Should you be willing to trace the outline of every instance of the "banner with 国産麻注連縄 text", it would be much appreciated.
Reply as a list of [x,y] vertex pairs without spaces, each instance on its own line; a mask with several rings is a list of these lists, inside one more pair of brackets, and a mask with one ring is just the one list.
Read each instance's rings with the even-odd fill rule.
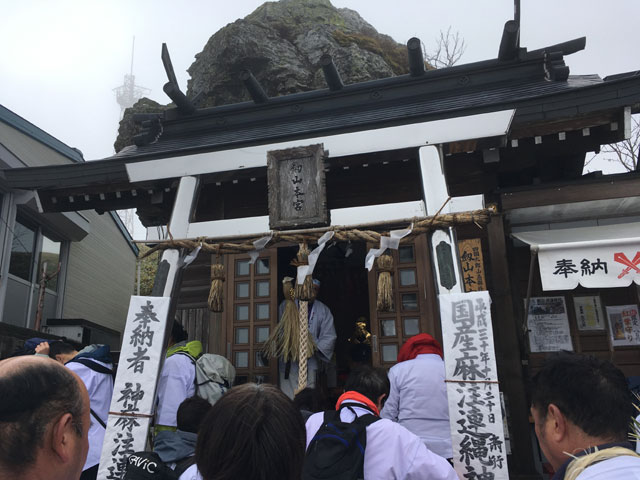
[[445,294],[439,296],[442,326],[446,376],[454,459],[454,467],[460,478],[481,478],[489,480],[499,480],[508,479],[507,456],[504,433],[490,310],[490,298],[487,291]]
[[133,296],[130,303],[120,357],[103,445],[97,479],[110,480],[122,479],[127,458],[134,452],[145,450],[150,422],[154,411],[156,385],[162,358],[165,328],[170,305],[170,297],[145,297]]

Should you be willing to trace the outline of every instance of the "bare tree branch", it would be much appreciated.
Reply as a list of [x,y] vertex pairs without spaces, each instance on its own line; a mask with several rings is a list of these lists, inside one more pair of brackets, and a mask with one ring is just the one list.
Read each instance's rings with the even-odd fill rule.
[[[604,146],[600,151],[600,155],[609,162],[616,164],[620,164],[627,171],[634,171],[638,170],[638,158],[640,154],[640,117],[636,115],[631,117],[631,133],[630,138],[617,143]],[[597,157],[594,155],[585,163],[585,167]]]
[[423,44],[424,58],[431,66],[437,68],[446,68],[454,65],[460,60],[466,49],[466,45],[464,40],[460,35],[458,31],[451,33],[451,26],[449,26],[446,33],[441,30],[437,39],[436,37],[436,47],[430,54]]

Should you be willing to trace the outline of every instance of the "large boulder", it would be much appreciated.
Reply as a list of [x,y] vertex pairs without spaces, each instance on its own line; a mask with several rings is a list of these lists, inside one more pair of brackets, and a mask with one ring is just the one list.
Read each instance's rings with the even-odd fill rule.
[[174,105],[172,103],[166,106],[147,98],[140,98],[133,106],[126,109],[119,124],[118,135],[114,144],[115,151],[118,152],[125,147],[133,144],[133,137],[140,133],[141,129],[140,125],[136,124],[133,119],[135,114],[152,113],[160,113]]
[[[327,88],[319,61],[323,54],[330,54],[345,85],[408,73],[408,60],[405,46],[394,41],[391,37],[379,33],[356,12],[347,8],[337,9],[327,0],[281,0],[263,4],[251,14],[224,27],[211,37],[188,70],[191,77],[187,87],[187,96],[200,108],[241,102],[251,100],[239,76],[241,70],[249,68],[269,97]],[[159,112],[167,108],[148,99],[143,99],[125,112],[115,145],[116,151],[133,143],[132,138],[138,131],[132,120],[133,114]]]
[[187,96],[194,99],[199,95],[197,107],[206,107],[239,102],[251,99],[239,78],[240,70],[249,68],[270,97],[317,89],[327,88],[319,61],[324,53],[331,54],[345,84],[388,77],[409,72],[406,47],[395,42],[391,37],[380,34],[354,10],[336,8],[327,0],[281,0],[266,3],[246,17],[226,26],[213,35],[188,70],[191,76],[188,86]]

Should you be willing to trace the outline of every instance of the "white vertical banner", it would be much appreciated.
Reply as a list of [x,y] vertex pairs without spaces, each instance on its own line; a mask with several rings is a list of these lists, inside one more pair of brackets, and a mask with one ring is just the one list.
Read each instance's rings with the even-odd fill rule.
[[487,291],[444,294],[439,295],[447,388],[455,470],[460,478],[477,478],[501,480],[508,479],[507,461],[493,337],[490,307],[491,300]]
[[171,300],[169,297],[150,297],[132,296],[127,317],[117,374],[109,414],[98,473],[97,480],[120,480],[124,475],[125,463],[129,455],[137,451],[145,450],[150,422],[154,413],[155,393],[162,357],[165,328]]

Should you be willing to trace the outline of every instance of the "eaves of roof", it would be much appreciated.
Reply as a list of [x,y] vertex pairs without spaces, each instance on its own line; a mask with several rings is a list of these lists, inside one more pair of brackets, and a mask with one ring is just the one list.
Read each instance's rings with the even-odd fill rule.
[[49,148],[77,163],[85,161],[82,154],[79,150],[72,148],[15,113],[0,104],[0,121],[8,125]]
[[543,184],[519,186],[495,189],[495,193],[500,195],[511,194],[534,191],[544,191],[550,189],[555,189],[568,186],[583,186],[587,188],[602,184],[608,184],[623,181],[636,183],[640,188],[640,170],[620,173],[604,175],[600,172],[594,172],[590,174],[584,175],[576,179],[568,179],[560,181],[548,182]]
[[196,119],[184,120],[191,128],[172,134],[168,124],[165,128],[165,133],[157,142],[130,148],[117,154],[115,158],[148,159],[212,151],[325,135],[370,129],[482,113],[510,108],[517,108],[514,125],[535,121],[559,119],[587,113],[595,109],[617,108],[622,105],[636,105],[640,109],[640,76],[631,75],[605,82],[595,75],[570,77],[567,81],[549,81],[541,78],[526,82],[497,83],[481,88],[471,88],[451,95],[446,92],[391,99],[380,98],[354,105],[344,101],[332,108],[308,114],[303,111],[282,116],[277,120],[249,121],[235,122],[231,125],[216,122],[215,118],[201,119],[199,126]]
[[[570,118],[598,111],[612,110],[631,105],[635,111],[640,110],[640,72],[631,72],[601,79],[597,75],[571,76],[565,81],[550,81],[543,78],[517,82],[498,82],[483,88],[471,88],[465,91],[456,90],[456,95],[447,94],[446,90],[434,95],[413,95],[402,99],[355,103],[343,102],[343,107],[310,114],[303,112],[282,117],[278,122],[257,121],[252,123],[248,121],[228,126],[196,129],[195,133],[163,136],[158,142],[136,147],[129,147],[113,157],[81,164],[6,170],[5,174],[8,180],[18,188],[56,189],[105,184],[128,184],[125,164],[139,161],[250,146],[300,138],[371,129],[514,108],[516,112],[512,126]],[[174,124],[212,121],[205,116],[172,120]],[[242,111],[250,106],[242,104],[236,110]],[[229,112],[229,106],[219,109]]]

